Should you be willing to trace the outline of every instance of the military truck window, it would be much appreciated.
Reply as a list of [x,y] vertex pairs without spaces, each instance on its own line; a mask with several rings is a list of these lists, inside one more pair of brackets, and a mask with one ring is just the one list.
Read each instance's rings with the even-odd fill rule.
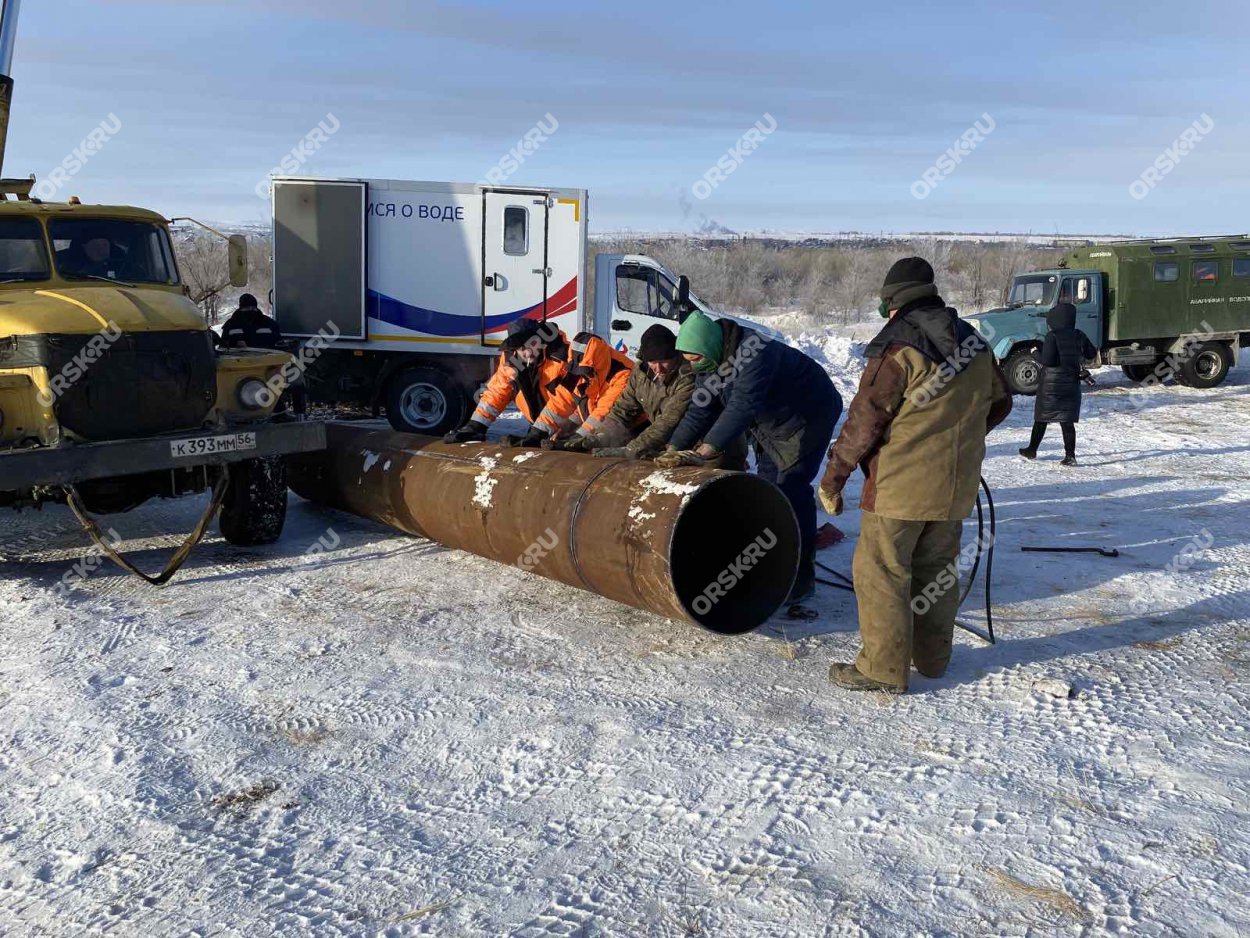
[[0,283],[45,279],[51,275],[41,225],[34,219],[7,219],[0,221]]
[[1068,302],[1079,305],[1088,303],[1091,299],[1090,290],[1090,280],[1088,277],[1064,278],[1059,298],[1061,302]]
[[1053,276],[1024,276],[1015,278],[1009,299],[1009,303],[1017,305],[1035,305],[1050,306],[1053,302],[1057,286],[1057,278]]
[[528,209],[518,206],[509,206],[504,208],[503,243],[504,254],[519,256],[528,254]]
[[111,219],[74,218],[53,220],[49,224],[56,270],[65,279],[115,281],[119,283],[176,283],[177,277],[167,233],[160,227],[151,223]]
[[1179,262],[1155,262],[1154,279],[1159,282],[1176,282],[1179,278]]
[[1218,261],[1194,261],[1192,265],[1194,282],[1216,282],[1218,279]]
[[1211,253],[1215,251],[1215,245],[1204,243],[1199,244],[1190,244],[1189,247],[1191,253]]
[[1232,271],[1234,277],[1250,277],[1250,258],[1236,258],[1233,260]]
[[1161,246],[1152,246],[1150,249],[1151,253],[1156,255],[1167,254],[1175,254],[1176,252],[1175,247],[1170,245],[1165,245]]

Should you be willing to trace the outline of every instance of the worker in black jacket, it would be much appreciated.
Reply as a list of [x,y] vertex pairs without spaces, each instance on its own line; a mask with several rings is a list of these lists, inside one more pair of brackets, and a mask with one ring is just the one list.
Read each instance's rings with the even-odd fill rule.
[[1081,403],[1081,374],[1084,360],[1093,358],[1096,352],[1086,335],[1076,327],[1076,308],[1072,303],[1060,302],[1046,314],[1049,331],[1043,344],[1041,363],[1043,368],[1039,390],[1035,402],[1035,420],[1029,445],[1019,450],[1020,455],[1028,459],[1034,459],[1049,423],[1060,423],[1065,450],[1062,466],[1076,466],[1076,440],[1075,425],[1079,418]]
[[256,298],[251,293],[243,293],[239,301],[239,308],[228,318],[216,342],[220,348],[237,348],[278,349],[283,338],[277,323],[259,309]]

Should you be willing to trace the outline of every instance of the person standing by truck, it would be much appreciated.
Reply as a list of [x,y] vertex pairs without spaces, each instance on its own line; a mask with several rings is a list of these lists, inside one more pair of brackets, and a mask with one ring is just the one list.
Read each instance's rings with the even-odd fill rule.
[[896,261],[883,280],[880,312],[890,320],[866,348],[867,363],[844,425],[831,451],[820,489],[821,502],[831,515],[843,512],[842,489],[858,465],[866,476],[860,499],[862,515],[853,568],[862,648],[855,663],[833,663],[830,681],[846,690],[906,691],[912,665],[926,677],[939,677],[949,664],[959,593],[957,585],[936,592],[942,573],[956,568],[964,519],[975,503],[988,432],[1008,416],[1013,401],[986,341],[938,296],[931,265],[920,257]]
[[798,350],[729,319],[715,320],[698,311],[691,313],[679,329],[676,345],[698,377],[691,404],[668,444],[670,450],[655,459],[663,467],[687,465],[705,466],[741,445],[748,433],[754,444],[759,475],[775,483],[791,503],[800,529],[800,558],[798,572],[787,603],[794,605],[809,597],[815,590],[816,505],[812,484],[842,411],[842,402],[828,375],[816,362]]
[[227,319],[217,340],[218,346],[222,348],[280,349],[283,338],[277,323],[260,310],[255,296],[249,293],[245,293],[240,296],[238,309]]
[[1065,452],[1061,466],[1077,465],[1075,424],[1079,421],[1082,394],[1081,377],[1084,361],[1095,357],[1096,351],[1086,335],[1075,327],[1077,311],[1071,302],[1059,302],[1045,315],[1049,330],[1044,342],[1041,355],[1042,374],[1040,387],[1035,400],[1034,424],[1029,444],[1018,452],[1027,459],[1034,459],[1049,423],[1060,423]]
[[575,336],[570,346],[573,359],[566,376],[554,391],[534,425],[553,441],[573,439],[588,440],[602,428],[612,408],[625,389],[634,370],[634,362],[624,353],[614,350],[605,340],[591,332],[581,332]]

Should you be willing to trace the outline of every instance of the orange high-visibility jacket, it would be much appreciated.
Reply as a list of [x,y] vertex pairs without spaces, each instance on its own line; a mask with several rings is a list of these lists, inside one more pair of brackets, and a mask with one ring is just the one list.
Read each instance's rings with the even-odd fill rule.
[[574,337],[571,347],[571,364],[566,377],[540,414],[537,423],[549,433],[558,432],[565,437],[575,429],[579,435],[591,435],[599,430],[612,407],[627,385],[634,363],[628,356],[613,349],[609,343],[593,333],[583,332]]
[[570,364],[568,337],[561,331],[556,339],[548,345],[543,358],[534,365],[526,367],[513,353],[506,351],[501,353],[496,369],[483,392],[471,419],[489,427],[514,400],[526,419],[534,423],[546,404],[566,379]]

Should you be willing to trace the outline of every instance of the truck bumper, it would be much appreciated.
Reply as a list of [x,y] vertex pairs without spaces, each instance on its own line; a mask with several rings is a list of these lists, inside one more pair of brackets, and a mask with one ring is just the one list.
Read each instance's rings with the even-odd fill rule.
[[[35,487],[74,484],[90,480],[209,465],[221,465],[261,457],[269,457],[323,450],[326,446],[325,423],[310,420],[235,427],[222,431],[183,432],[142,439],[65,445],[0,453],[0,491],[20,491]],[[244,435],[254,436],[247,447],[211,452],[195,452],[197,447],[184,445],[191,440],[207,448],[211,446],[203,441]],[[174,455],[179,449],[192,455]]]

